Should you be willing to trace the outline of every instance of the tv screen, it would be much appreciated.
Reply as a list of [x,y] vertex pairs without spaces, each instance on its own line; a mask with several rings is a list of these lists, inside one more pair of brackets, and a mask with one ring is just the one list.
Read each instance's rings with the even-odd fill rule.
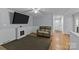
[[27,15],[22,14],[15,12],[14,11],[14,15],[13,19],[12,24],[27,24],[29,19],[29,16]]

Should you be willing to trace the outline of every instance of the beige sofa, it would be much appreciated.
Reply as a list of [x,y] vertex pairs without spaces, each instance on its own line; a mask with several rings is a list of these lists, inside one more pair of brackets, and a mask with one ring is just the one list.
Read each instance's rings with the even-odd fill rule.
[[37,36],[49,37],[50,37],[51,31],[51,26],[40,26],[38,30],[37,31]]

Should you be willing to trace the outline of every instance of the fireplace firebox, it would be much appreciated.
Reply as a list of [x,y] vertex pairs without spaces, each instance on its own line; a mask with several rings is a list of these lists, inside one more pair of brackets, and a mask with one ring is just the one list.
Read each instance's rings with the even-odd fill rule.
[[20,32],[20,36],[24,35],[24,30],[23,30],[21,31]]

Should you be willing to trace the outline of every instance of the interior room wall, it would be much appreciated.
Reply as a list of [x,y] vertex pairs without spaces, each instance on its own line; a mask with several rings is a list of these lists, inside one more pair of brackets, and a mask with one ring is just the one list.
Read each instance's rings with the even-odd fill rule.
[[35,26],[37,26],[46,25],[44,26],[48,25],[46,26],[52,26],[53,21],[52,23],[53,17],[52,15],[37,15],[39,16],[34,16],[34,20],[33,25]]
[[65,15],[64,18],[63,29],[64,27],[64,32],[68,33],[69,34],[72,30],[73,32],[73,16],[71,15]]
[[0,28],[5,27],[15,27],[13,28],[20,26],[20,25],[25,26],[32,26],[33,24],[33,18],[34,17],[30,16],[28,24],[11,24],[12,16],[11,18],[12,14],[10,17],[10,13],[11,13],[8,9],[4,8],[0,8]]
[[33,17],[33,22],[34,30],[36,31],[39,27],[40,26],[53,26],[52,22],[53,24],[53,16],[49,14],[47,15],[38,15]]
[[[6,35],[4,36],[1,34],[3,37],[0,36],[0,38],[2,38],[2,39],[0,39],[0,42],[2,44],[4,39],[7,42],[16,39],[16,28],[18,28],[18,31],[20,26],[22,26],[24,28],[25,31],[24,31],[26,36],[29,33],[32,32],[33,29],[32,28],[33,27],[33,16],[30,16],[28,24],[11,24],[10,21],[12,19],[10,18],[11,16],[10,16],[10,11],[8,9],[5,8],[0,8],[0,31],[2,33],[2,31],[3,31],[3,33],[6,33]],[[10,32],[8,33],[8,30],[10,30]],[[5,32],[3,30],[5,29]],[[9,37],[11,36],[12,38]],[[5,36],[7,36],[7,38]],[[13,31],[11,32],[11,31]],[[3,38],[3,37],[5,37]],[[10,39],[12,39],[10,40]],[[8,40],[8,41],[7,41]],[[2,42],[2,43],[1,42]]]
[[8,26],[10,21],[9,16],[8,10],[7,10],[4,8],[0,8],[0,28],[2,28]]
[[[36,29],[40,27],[39,26],[43,25],[52,26],[53,28],[53,15],[40,15],[38,16],[34,16],[33,21],[33,26],[37,27],[36,28]],[[62,15],[64,16],[63,23],[63,31],[67,33],[70,33],[73,29],[73,16],[71,15]]]

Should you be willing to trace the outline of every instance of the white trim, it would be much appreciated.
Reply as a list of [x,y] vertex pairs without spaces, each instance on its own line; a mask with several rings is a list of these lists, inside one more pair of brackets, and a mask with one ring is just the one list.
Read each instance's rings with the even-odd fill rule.
[[63,31],[64,26],[64,22],[63,19],[64,21],[64,16],[62,16],[62,33],[64,30]]

